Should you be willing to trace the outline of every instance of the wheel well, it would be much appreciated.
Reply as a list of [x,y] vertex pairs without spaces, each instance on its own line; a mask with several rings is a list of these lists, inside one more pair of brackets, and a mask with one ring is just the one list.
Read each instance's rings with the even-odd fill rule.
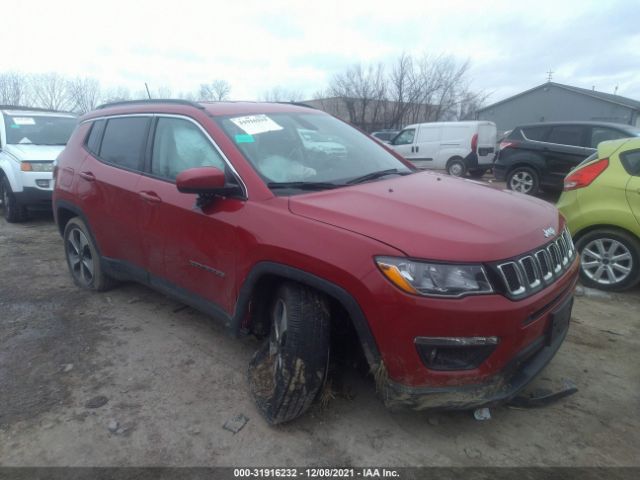
[[640,242],[640,240],[636,234],[624,228],[615,225],[603,224],[597,224],[588,226],[576,233],[573,237],[574,243],[578,241],[581,237],[593,231],[602,229],[619,231],[635,238]]
[[63,207],[59,207],[57,211],[57,218],[58,228],[61,235],[63,235],[66,226],[69,220],[79,215],[71,210]]
[[458,155],[450,157],[447,161],[447,165],[446,163],[447,169],[451,163],[455,160],[458,160],[464,162],[464,159],[460,156],[456,156]]
[[269,335],[270,329],[270,319],[269,310],[271,306],[271,301],[278,287],[284,282],[295,282],[318,291],[327,299],[330,310],[330,337],[332,358],[340,362],[349,361],[353,364],[368,364],[365,354],[353,321],[344,305],[338,299],[323,291],[305,283],[275,274],[265,274],[258,279],[254,285],[249,304],[249,312],[247,330],[260,338]]
[[532,170],[540,177],[540,172],[538,167],[530,163],[520,162],[515,164],[514,164],[508,169],[507,173],[507,177],[516,169],[522,167],[528,168]]

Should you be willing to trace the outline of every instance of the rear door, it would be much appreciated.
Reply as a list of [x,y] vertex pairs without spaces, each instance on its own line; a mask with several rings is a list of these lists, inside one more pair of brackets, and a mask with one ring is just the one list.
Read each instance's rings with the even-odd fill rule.
[[478,164],[491,164],[494,160],[497,141],[497,129],[495,124],[491,123],[482,123],[478,125]]
[[631,176],[626,187],[626,194],[629,205],[637,221],[640,225],[640,150],[633,150],[620,154],[621,160],[626,170]]
[[142,251],[137,213],[139,205],[137,186],[140,181],[144,154],[151,118],[150,116],[124,116],[95,121],[88,138],[87,147],[90,151],[78,172],[79,177],[77,191],[82,203],[84,212],[103,256],[123,262],[130,266],[140,267],[142,263]]
[[589,127],[582,125],[561,124],[553,126],[547,136],[546,145],[542,145],[542,154],[545,160],[546,170],[543,174],[542,183],[550,184],[556,186],[561,186],[564,178],[569,171],[576,166],[593,151],[586,148],[587,142],[587,136],[589,132]]
[[179,193],[174,181],[178,173],[190,168],[208,166],[214,166],[226,172],[226,164],[221,153],[204,129],[194,120],[186,117],[157,115],[155,123],[146,175],[138,185],[138,192],[145,204],[140,219],[140,225],[145,234],[144,244],[147,268],[152,275],[150,280],[153,285],[192,300],[204,299],[217,307],[232,314],[235,283],[235,251],[236,239],[235,220],[242,212],[244,201],[236,198],[219,198],[203,209],[196,205],[196,194]]

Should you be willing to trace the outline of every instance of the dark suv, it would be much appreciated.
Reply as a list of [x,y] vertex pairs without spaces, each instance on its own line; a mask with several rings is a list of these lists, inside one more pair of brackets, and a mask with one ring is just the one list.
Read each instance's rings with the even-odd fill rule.
[[[568,331],[578,267],[577,255],[561,215],[552,205],[437,173],[419,172],[386,146],[328,114],[300,105],[241,102],[195,103],[180,101],[149,101],[109,105],[82,117],[55,169],[54,211],[71,275],[79,287],[100,291],[111,287],[118,279],[142,282],[218,318],[236,334],[254,334],[263,342],[250,364],[249,385],[260,410],[271,424],[293,419],[308,408],[324,384],[331,348],[349,338],[359,342],[387,405],[458,409],[497,404],[509,400],[541,371],[561,345]],[[300,131],[314,132],[341,145],[344,154],[335,157],[303,140]]]
[[494,174],[497,180],[506,181],[507,188],[524,193],[534,195],[541,189],[561,191],[563,187],[563,180],[567,173],[595,151],[601,141],[640,136],[640,129],[628,125],[596,122],[557,122],[555,123],[540,123],[516,127],[501,141],[494,165]]

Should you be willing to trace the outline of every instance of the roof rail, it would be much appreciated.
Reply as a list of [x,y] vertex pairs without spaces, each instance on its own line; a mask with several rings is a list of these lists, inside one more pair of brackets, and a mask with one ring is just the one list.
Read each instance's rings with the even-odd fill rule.
[[201,109],[204,109],[204,107],[198,103],[192,101],[181,99],[141,99],[139,100],[134,100],[118,101],[106,103],[98,106],[96,109],[102,109],[110,107],[140,104],[144,105],[163,104],[171,104],[186,105]]
[[311,105],[302,102],[292,101],[278,101],[272,103],[291,105],[309,108],[313,109],[317,109],[317,108]]
[[51,109],[38,107],[34,107],[19,105],[0,105],[0,110],[15,110],[34,111],[47,112],[56,113],[60,113],[73,114],[73,112],[60,110]]

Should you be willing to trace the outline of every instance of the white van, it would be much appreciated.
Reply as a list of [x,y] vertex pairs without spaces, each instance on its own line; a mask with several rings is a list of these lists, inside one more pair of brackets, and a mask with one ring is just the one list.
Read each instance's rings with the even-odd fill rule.
[[481,177],[492,165],[496,151],[497,131],[496,126],[493,122],[485,121],[463,121],[459,122],[445,122],[414,124],[406,127],[390,142],[390,146],[418,168],[435,169],[445,169],[450,175],[461,176],[468,174],[473,177]]

